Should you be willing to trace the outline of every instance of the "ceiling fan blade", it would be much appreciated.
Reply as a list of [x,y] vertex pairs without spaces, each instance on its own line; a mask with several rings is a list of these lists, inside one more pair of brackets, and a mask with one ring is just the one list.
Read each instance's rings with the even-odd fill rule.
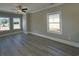
[[22,12],[27,12],[23,10],[22,10]]
[[23,8],[22,10],[29,10],[27,8]]

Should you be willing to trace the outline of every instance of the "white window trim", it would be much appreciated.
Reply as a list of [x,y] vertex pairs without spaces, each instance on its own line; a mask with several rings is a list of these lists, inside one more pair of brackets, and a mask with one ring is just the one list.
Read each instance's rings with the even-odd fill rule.
[[[47,32],[50,33],[59,34],[63,34],[62,31],[62,12],[60,11],[55,11],[57,12],[52,12],[47,14]],[[49,18],[48,20],[49,16],[49,15],[53,14],[57,14],[56,13],[60,14],[60,32],[53,32],[49,31]]]
[[[21,29],[21,25],[20,26],[20,29],[14,29],[14,23],[13,26],[13,30],[20,30]],[[21,24],[21,19],[18,17],[14,17],[13,19],[15,18],[19,18],[20,20],[20,24]],[[13,22],[14,22],[15,21],[13,21]]]
[[10,31],[11,30],[10,27],[10,17],[2,16],[0,16],[0,17],[5,18],[9,18],[9,30],[1,30],[0,32]]

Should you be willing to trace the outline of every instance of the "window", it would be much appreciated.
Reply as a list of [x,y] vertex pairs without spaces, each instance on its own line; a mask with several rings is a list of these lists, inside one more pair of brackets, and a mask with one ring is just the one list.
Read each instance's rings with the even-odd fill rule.
[[0,31],[3,31],[10,30],[10,25],[9,18],[5,17],[0,17]]
[[50,32],[57,33],[61,33],[61,17],[60,19],[61,13],[59,12],[52,12],[54,13],[49,13],[48,16],[48,31]]
[[20,18],[13,18],[13,29],[20,29],[21,28],[20,25]]

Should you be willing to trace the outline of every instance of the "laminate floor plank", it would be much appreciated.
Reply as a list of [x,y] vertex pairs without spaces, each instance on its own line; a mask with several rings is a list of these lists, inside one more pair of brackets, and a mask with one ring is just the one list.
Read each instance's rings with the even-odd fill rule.
[[44,38],[30,34],[18,33],[18,34],[6,36],[4,37],[0,37],[0,56],[74,56],[79,55],[79,48],[78,48],[71,46],[61,43],[55,41],[45,38]]

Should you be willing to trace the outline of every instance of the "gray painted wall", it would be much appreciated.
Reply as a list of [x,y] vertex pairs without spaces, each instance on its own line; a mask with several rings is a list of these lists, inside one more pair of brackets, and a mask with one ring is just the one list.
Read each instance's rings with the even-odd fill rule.
[[30,14],[27,14],[27,32],[30,32],[31,23],[29,22],[31,22],[30,19]]
[[22,24],[23,32],[27,32],[27,17],[26,16],[28,15],[24,14],[23,15],[22,19],[23,25]]
[[23,22],[23,32],[29,32],[30,30],[30,14],[23,14],[22,20]]
[[[54,37],[61,38],[65,40],[76,41],[74,42],[79,42],[79,4],[63,4],[63,5],[55,7],[45,10],[30,14],[30,18],[29,21],[30,19],[30,24],[29,29],[30,27],[30,32],[32,32],[44,35]],[[62,34],[48,33],[47,30],[47,13],[55,12],[56,11],[61,11],[62,13],[62,30],[63,34]]]
[[0,11],[0,16],[5,17],[9,17],[10,19],[10,29],[12,30],[8,31],[2,31],[4,32],[0,31],[0,35],[10,33],[20,31],[22,30],[22,23],[21,25],[21,29],[19,30],[13,30],[13,22],[12,18],[14,17],[18,17],[21,18],[21,24],[22,22],[22,15],[13,13]]

